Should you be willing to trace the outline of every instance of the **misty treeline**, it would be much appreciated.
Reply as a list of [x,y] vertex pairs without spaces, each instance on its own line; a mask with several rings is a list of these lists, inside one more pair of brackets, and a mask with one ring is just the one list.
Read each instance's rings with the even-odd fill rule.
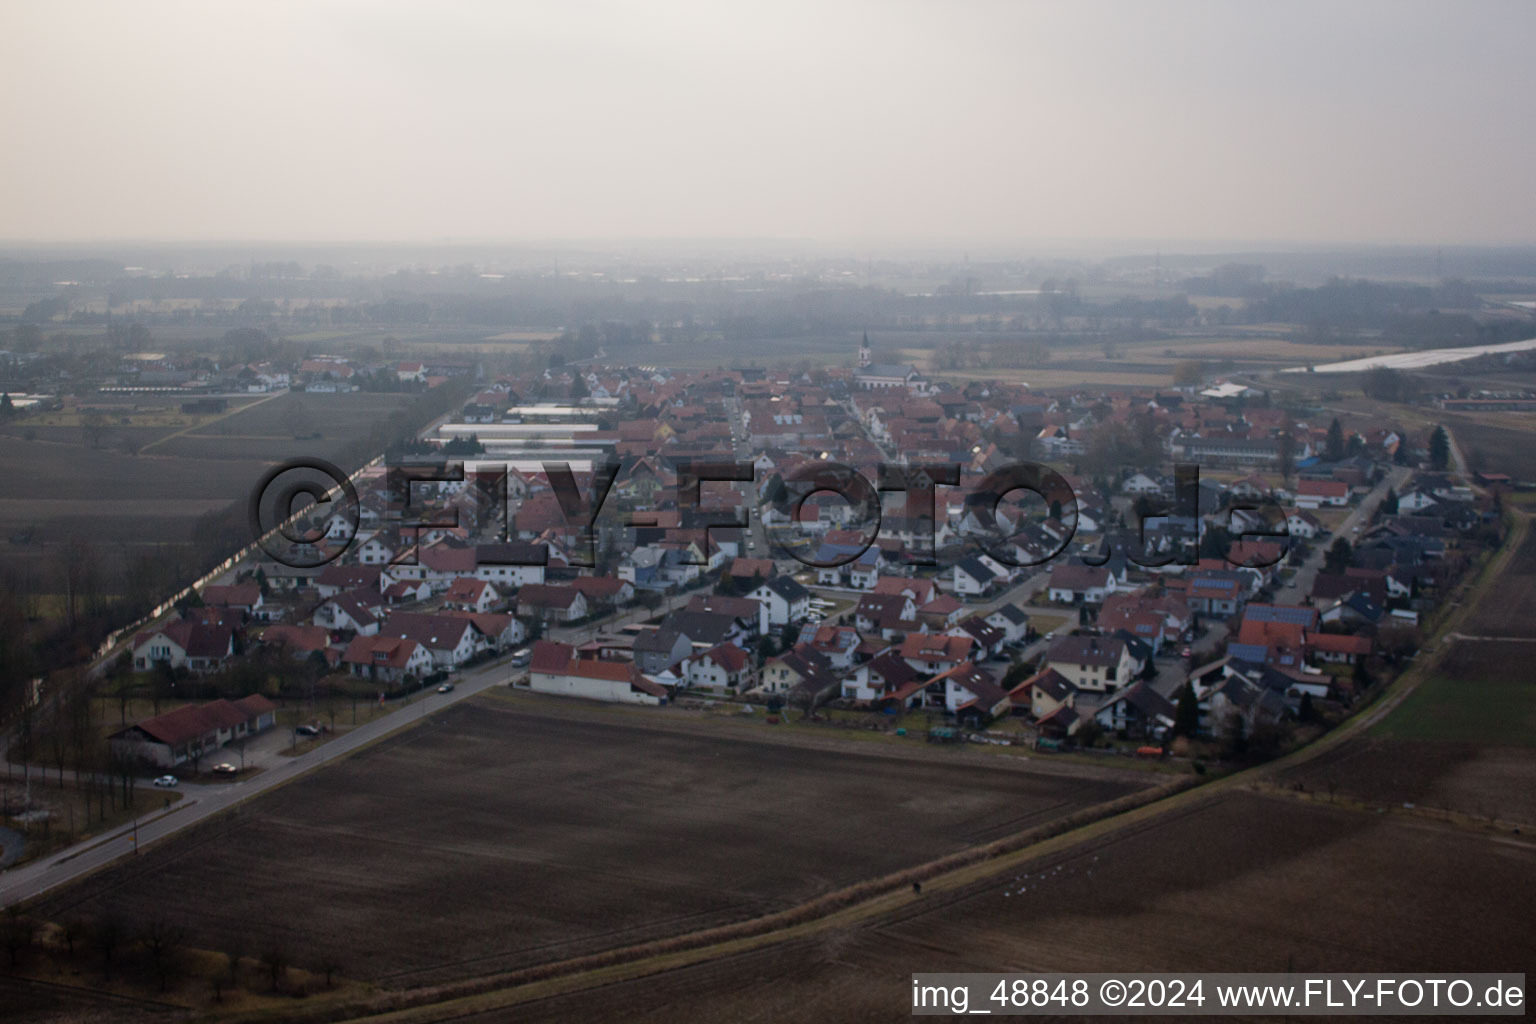
[[[1145,285],[1118,287],[1101,266],[1080,265],[1076,273],[1052,274],[1049,267],[1006,263],[969,267],[925,291],[751,272],[680,277],[562,275],[547,271],[486,275],[467,265],[431,272],[402,270],[373,276],[342,277],[331,266],[272,261],[199,276],[123,276],[92,263],[82,283],[41,291],[39,278],[9,267],[15,290],[0,285],[13,301],[28,297],[12,347],[20,351],[53,350],[59,327],[106,328],[115,348],[143,350],[161,323],[208,332],[261,330],[269,338],[323,328],[537,329],[559,333],[558,349],[567,359],[712,338],[734,341],[841,336],[862,329],[955,335],[1133,332],[1132,341],[1162,330],[1247,323],[1298,324],[1301,340],[1338,340],[1362,332],[1413,347],[1494,342],[1522,332],[1518,323],[1479,321],[1479,285],[1453,278],[1431,285],[1336,277],[1314,288],[1271,279],[1262,264],[1230,261],[1198,276],[1158,279],[1150,296]],[[131,302],[185,302],[170,312],[132,312]],[[1189,296],[1231,300],[1202,309]],[[920,276],[944,272],[936,267],[911,271]],[[118,312],[100,312],[102,298]],[[246,345],[241,356],[263,351]]]

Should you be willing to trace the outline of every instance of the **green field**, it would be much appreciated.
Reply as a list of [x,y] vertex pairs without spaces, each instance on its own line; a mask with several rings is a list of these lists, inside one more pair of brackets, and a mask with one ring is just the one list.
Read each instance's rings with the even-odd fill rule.
[[1391,739],[1536,747],[1536,682],[1529,668],[1536,655],[1536,641],[1460,641],[1436,674],[1420,686],[1372,731],[1377,735]]

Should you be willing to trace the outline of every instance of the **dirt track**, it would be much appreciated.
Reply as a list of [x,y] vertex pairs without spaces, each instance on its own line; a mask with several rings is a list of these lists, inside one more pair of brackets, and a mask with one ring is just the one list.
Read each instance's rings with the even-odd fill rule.
[[460,707],[327,770],[258,799],[237,815],[193,831],[44,904],[42,915],[109,908],[126,917],[168,914],[189,928],[194,943],[212,948],[285,946],[298,964],[335,954],[348,974],[394,985],[415,985],[514,968],[763,914],[858,880],[907,867],[1133,791],[1141,783],[1033,774],[973,757],[946,764],[637,728],[615,721],[536,716],[483,702]]

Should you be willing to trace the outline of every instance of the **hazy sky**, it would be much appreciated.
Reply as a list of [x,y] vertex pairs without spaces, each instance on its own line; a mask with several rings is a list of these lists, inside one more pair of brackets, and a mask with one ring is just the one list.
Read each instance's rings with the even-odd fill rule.
[[1536,242],[1536,59],[1536,4],[1525,2],[1117,3],[813,2],[475,3],[76,2],[0,0],[0,236],[12,239],[537,240],[576,238],[785,237],[835,241],[1088,238],[1314,241]]

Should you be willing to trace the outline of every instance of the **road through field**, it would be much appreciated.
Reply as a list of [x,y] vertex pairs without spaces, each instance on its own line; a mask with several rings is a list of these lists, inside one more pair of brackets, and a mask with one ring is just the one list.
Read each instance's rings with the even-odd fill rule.
[[89,874],[125,856],[135,856],[141,848],[168,837],[332,761],[340,759],[370,743],[507,680],[509,672],[503,658],[456,677],[454,690],[446,694],[428,691],[392,713],[354,729],[296,757],[277,764],[254,777],[226,785],[186,786],[183,799],[167,810],[69,848],[43,860],[0,872],[0,908],[31,899]]
[[[668,992],[667,1004],[674,1015],[710,995],[695,988],[680,990],[674,982],[694,971],[723,973],[733,978],[743,958],[774,957],[800,943],[846,949],[851,928],[912,912],[925,918],[918,936],[930,936],[912,950],[927,968],[938,962],[943,942],[933,943],[934,921],[922,907],[936,898],[943,901],[971,899],[975,888],[1009,873],[1023,873],[1089,844],[1114,843],[1184,817],[1230,806],[1231,800],[1280,799],[1256,797],[1278,773],[1306,762],[1362,733],[1384,718],[1432,674],[1444,647],[1435,652],[1429,643],[1420,658],[1374,704],[1316,742],[1281,759],[1151,803],[978,864],[972,864],[924,880],[922,894],[900,890],[884,891],[823,917],[752,937],[636,958],[627,963],[595,970],[574,963],[563,973],[557,965],[539,980],[529,979],[454,999],[443,993],[425,997],[415,1010],[391,1015],[390,1020],[503,1019],[511,1007],[531,1008],[551,996],[560,1012],[575,1010],[569,997],[588,1010],[609,991],[633,998],[641,991]],[[1518,516],[1504,546],[1475,579],[1466,584],[1459,602],[1437,631],[1437,641],[1459,630],[1476,604],[1475,597],[1497,583],[1526,536],[1530,520]],[[1327,813],[1351,819],[1335,826],[1352,835],[1360,828],[1377,826],[1373,817],[1331,808]],[[1471,842],[1481,833],[1414,822],[1411,827]],[[1198,890],[1195,865],[1189,863],[1170,884],[1173,892]],[[1370,859],[1379,860],[1404,846],[1401,837],[1388,837],[1371,848]],[[1524,855],[1532,845],[1518,837],[1501,837],[1511,856]],[[1310,888],[1308,897],[1288,912],[1311,918]],[[1289,812],[1282,801],[1259,820],[1272,821]],[[998,956],[995,935],[983,931],[991,957]],[[1153,913],[1143,930],[1156,934],[1162,931]],[[1461,894],[1463,902],[1488,895],[1475,889]],[[1318,846],[1326,855],[1334,839],[1325,833]],[[1366,894],[1364,903],[1374,907],[1383,896]],[[888,947],[892,935],[881,926],[880,942]],[[1217,830],[1220,835],[1241,834],[1240,826]],[[1273,843],[1296,831],[1280,828]],[[1426,934],[1447,926],[1436,918]],[[1382,935],[1406,934],[1401,930],[1375,929]],[[1221,900],[1231,906],[1230,894],[1220,892]],[[1113,941],[1114,935],[1103,935],[1100,942]],[[870,969],[891,966],[883,960]],[[1237,866],[1229,856],[1224,867]],[[1316,863],[1333,863],[1328,855]],[[1240,948],[1225,942],[1223,949]]]

